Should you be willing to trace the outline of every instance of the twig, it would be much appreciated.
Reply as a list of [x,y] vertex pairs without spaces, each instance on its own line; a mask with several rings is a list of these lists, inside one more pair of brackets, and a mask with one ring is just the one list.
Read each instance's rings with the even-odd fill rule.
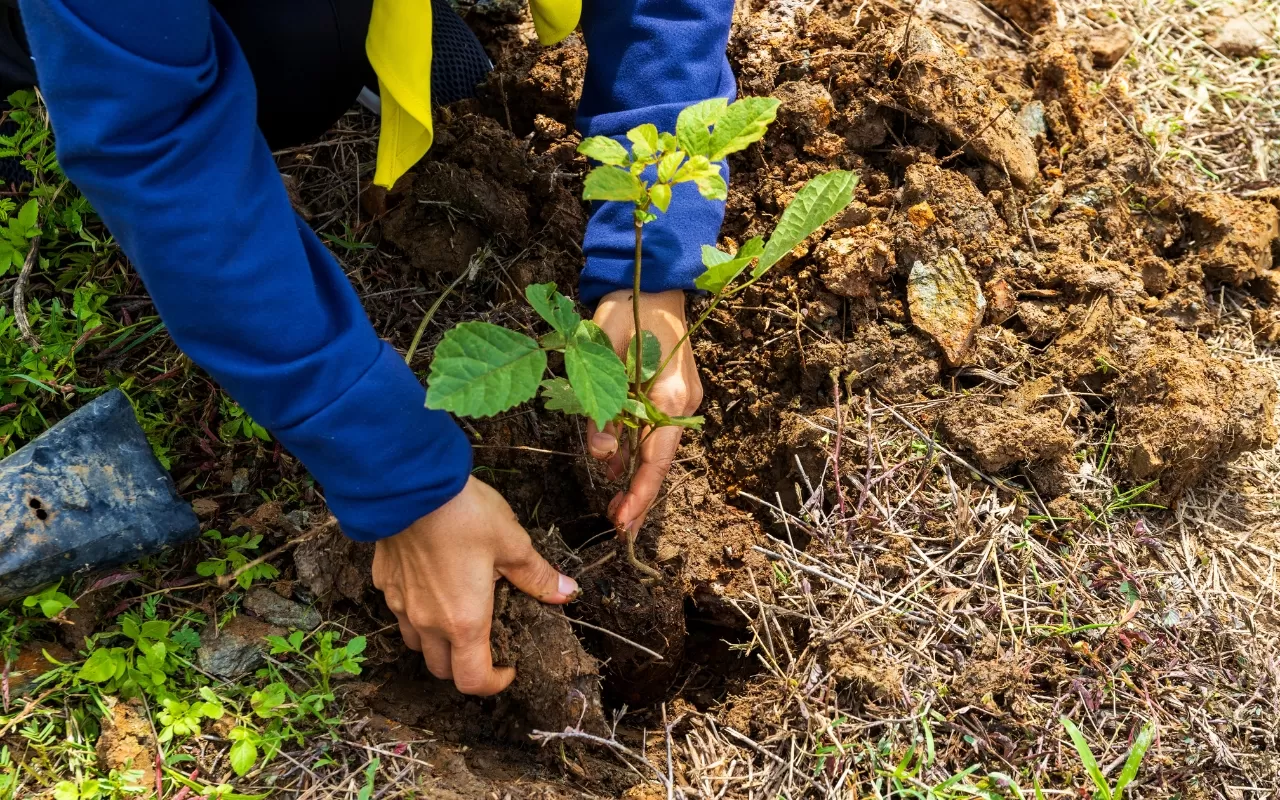
[[535,730],[529,735],[531,739],[541,744],[545,744],[552,741],[570,739],[579,739],[606,747],[621,755],[625,755],[642,763],[652,771],[665,789],[669,786],[666,776],[661,770],[646,758],[619,742],[614,738],[607,738],[588,733],[579,729],[566,728],[563,732],[550,732]]
[[219,577],[216,582],[220,589],[225,589],[231,586],[241,575],[259,565],[279,555],[289,549],[314,538],[337,527],[337,520],[332,518],[317,526],[262,556],[248,562],[233,572]]
[[596,631],[602,633],[627,644],[653,657],[657,660],[661,661],[665,660],[663,656],[655,651],[650,649],[619,634],[596,625],[565,615],[564,618],[571,623],[585,627]]
[[31,329],[25,305],[25,293],[33,267],[37,259],[40,238],[37,234],[31,241],[29,250],[14,287],[13,296],[13,306],[15,321],[23,337],[33,352],[38,351],[42,345]]

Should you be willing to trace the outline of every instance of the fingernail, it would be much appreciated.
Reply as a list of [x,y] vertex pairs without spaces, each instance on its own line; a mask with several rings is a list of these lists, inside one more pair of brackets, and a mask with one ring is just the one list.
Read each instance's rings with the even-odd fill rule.
[[572,599],[578,594],[579,588],[576,581],[568,576],[561,574],[558,581],[558,589],[560,594],[565,597]]
[[617,446],[617,442],[616,438],[608,434],[598,432],[592,435],[590,444],[593,451],[600,453],[606,456],[611,456],[616,450]]

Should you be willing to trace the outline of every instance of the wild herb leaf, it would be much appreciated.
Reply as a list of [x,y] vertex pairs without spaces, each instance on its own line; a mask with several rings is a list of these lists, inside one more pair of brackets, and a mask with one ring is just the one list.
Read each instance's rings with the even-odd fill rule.
[[574,393],[579,400],[585,413],[601,428],[620,412],[627,397],[626,373],[622,362],[611,347],[584,337],[576,337],[569,342],[565,352],[565,364],[566,372]]
[[258,756],[256,744],[250,738],[241,738],[232,745],[229,752],[229,761],[232,768],[238,776],[242,777],[248,773],[256,761]]
[[1072,741],[1073,745],[1076,750],[1087,773],[1095,785],[1098,796],[1105,800],[1113,800],[1113,796],[1109,785],[1096,760],[1083,734],[1072,720],[1064,716],[1060,720]]
[[664,213],[668,210],[671,200],[671,190],[669,185],[665,184],[656,184],[649,189],[650,202]]
[[1146,723],[1135,739],[1133,745],[1118,777],[1113,792],[1113,800],[1122,800],[1125,788],[1133,782],[1143,759],[1154,739],[1155,729],[1154,723]]
[[[654,377],[660,364],[661,354],[661,345],[657,337],[652,331],[644,330],[641,351],[643,366],[641,373],[641,380],[646,383]],[[628,382],[634,382],[636,373],[635,368],[635,361],[636,339],[633,335],[626,352],[626,373]]]
[[847,206],[851,202],[858,179],[857,174],[847,171],[833,171],[815,177],[804,186],[784,211],[775,229],[765,246],[752,275],[757,278],[765,273],[795,247]]
[[773,98],[747,97],[730,104],[716,123],[709,140],[706,156],[712,161],[719,161],[732,153],[740,151],[762,138],[769,124],[774,121],[780,102]]
[[644,194],[644,186],[637,177],[627,170],[613,166],[602,166],[594,169],[588,174],[584,182],[583,199],[591,201],[638,201]]
[[545,380],[540,384],[542,389],[541,395],[545,403],[547,410],[558,411],[569,415],[586,416],[585,409],[575,393],[572,386],[566,378],[556,378]]
[[679,150],[675,150],[666,153],[660,161],[657,169],[658,179],[661,183],[667,183],[671,181],[686,157],[684,152]]
[[764,248],[763,237],[756,236],[744,243],[736,255],[730,255],[713,247],[704,245],[702,252],[704,265],[708,269],[694,281],[696,287],[715,294],[720,293],[748,267],[753,259],[759,256]]
[[627,164],[628,156],[626,148],[614,139],[604,136],[595,136],[584,139],[577,149],[579,153],[606,165],[621,166]]
[[582,319],[576,311],[572,300],[556,291],[556,286],[553,282],[541,284],[531,284],[526,287],[526,298],[537,313],[557,331],[566,336],[571,336]]
[[672,179],[672,183],[695,182],[701,195],[706,199],[717,200],[724,200],[727,196],[727,185],[722,175],[720,165],[711,162],[704,156],[694,156],[680,168]]
[[612,350],[613,346],[609,337],[598,324],[590,320],[584,320],[582,324],[576,330],[573,338],[578,339],[586,339],[594,342]]
[[682,110],[677,119],[676,136],[679,147],[690,155],[708,156],[711,136],[709,129],[723,116],[728,106],[727,99],[718,97],[695,104]]
[[650,123],[646,123],[629,130],[626,135],[632,143],[632,153],[637,160],[644,160],[652,158],[658,151],[660,146],[659,135],[656,126]]
[[546,354],[533,338],[485,322],[464,322],[447,332],[435,351],[428,380],[426,407],[449,411],[462,416],[479,417],[492,416],[534,397],[547,364]]

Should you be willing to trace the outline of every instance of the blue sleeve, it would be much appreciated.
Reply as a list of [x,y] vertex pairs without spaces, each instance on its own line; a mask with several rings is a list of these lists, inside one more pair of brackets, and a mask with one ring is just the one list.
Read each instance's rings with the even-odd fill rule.
[[425,410],[423,387],[395,351],[377,336],[338,263],[292,209],[271,154],[256,125],[256,98],[251,72],[230,31],[205,0],[22,0],[21,8],[63,169],[94,205],[142,277],[175,342],[304,463],[325,489],[327,501],[349,536],[366,541],[394,534],[459,493],[470,472],[470,448],[464,436],[446,414]]
[[[685,106],[717,96],[733,99],[737,87],[726,54],[734,0],[587,0],[583,7],[582,28],[588,51],[588,63],[577,125],[584,136],[602,135],[621,138],[629,128],[651,121],[662,131],[673,131],[678,114]],[[644,227],[642,289],[649,292],[692,288],[694,279],[703,271],[700,248],[717,240],[724,213],[724,203],[703,200],[692,183],[675,186],[670,211]],[[599,203],[591,212],[584,241],[585,265],[578,292],[583,303],[592,306],[607,292],[631,287],[634,252],[634,233],[630,206],[620,203]]]

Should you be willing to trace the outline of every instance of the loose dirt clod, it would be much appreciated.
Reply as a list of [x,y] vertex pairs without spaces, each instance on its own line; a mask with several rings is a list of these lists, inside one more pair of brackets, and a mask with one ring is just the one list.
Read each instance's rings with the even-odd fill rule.
[[138,770],[142,777],[135,783],[142,787],[146,796],[154,796],[156,753],[153,730],[140,703],[136,701],[121,701],[113,697],[103,697],[109,713],[102,718],[102,731],[96,745],[97,756],[108,770]]

